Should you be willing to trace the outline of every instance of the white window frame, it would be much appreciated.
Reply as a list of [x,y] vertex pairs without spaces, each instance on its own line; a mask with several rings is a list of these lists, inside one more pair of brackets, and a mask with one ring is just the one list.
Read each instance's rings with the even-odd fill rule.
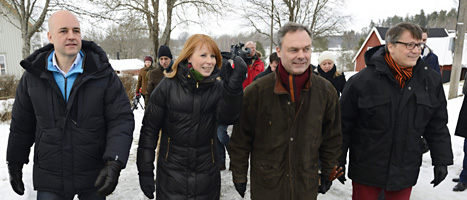
[[6,55],[4,54],[0,54],[0,57],[3,57],[3,63],[2,63],[0,59],[0,64],[3,64],[3,68],[1,66],[0,69],[0,75],[6,75],[6,71],[7,67],[6,62]]

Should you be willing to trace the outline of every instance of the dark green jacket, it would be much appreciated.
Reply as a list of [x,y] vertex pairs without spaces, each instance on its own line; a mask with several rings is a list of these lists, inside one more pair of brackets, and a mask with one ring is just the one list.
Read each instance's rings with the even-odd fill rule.
[[322,172],[329,174],[334,166],[338,164],[338,159],[341,153],[342,138],[339,103],[335,88],[325,79],[314,74],[310,75],[309,82],[301,92],[299,105],[297,110],[289,94],[282,85],[276,69],[276,73],[271,73],[257,80],[247,87],[244,93],[244,103],[239,121],[235,124],[231,140],[229,144],[229,151],[231,162],[230,168],[232,171],[234,183],[246,183],[249,164],[250,164],[251,196],[253,200],[261,199],[276,200],[297,200],[301,199],[312,200],[317,198],[318,180],[318,158],[322,163]]

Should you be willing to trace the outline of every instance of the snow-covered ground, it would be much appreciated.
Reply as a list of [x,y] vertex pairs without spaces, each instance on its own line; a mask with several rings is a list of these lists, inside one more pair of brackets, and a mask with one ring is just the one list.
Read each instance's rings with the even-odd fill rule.
[[[449,122],[448,126],[452,136],[452,147],[454,154],[454,165],[448,167],[449,173],[446,179],[439,185],[435,189],[430,183],[433,178],[433,168],[431,165],[431,159],[428,153],[424,155],[420,174],[417,185],[413,187],[411,198],[413,200],[461,200],[466,199],[467,191],[463,192],[453,192],[452,189],[456,184],[450,180],[459,175],[462,169],[463,149],[463,138],[455,136],[453,136],[460,108],[464,97],[460,97],[448,101]],[[107,199],[112,200],[140,200],[147,199],[141,191],[139,185],[136,164],[136,151],[142,119],[144,111],[140,109],[134,111],[136,124],[134,132],[134,140],[130,154],[130,157],[126,168],[122,171],[117,188],[113,194],[109,195]],[[36,193],[33,189],[32,182],[32,163],[25,165],[23,171],[24,175],[23,179],[26,191],[22,197],[18,195],[10,188],[8,173],[6,164],[6,152],[9,130],[9,123],[0,124],[0,161],[4,162],[0,165],[0,200],[7,200],[26,199],[31,200],[36,198]],[[335,181],[329,192],[324,195],[318,195],[318,200],[346,200],[351,199],[352,187],[349,179],[344,186],[340,182]],[[226,170],[221,172],[222,179],[221,200],[231,200],[242,199],[237,193],[232,183],[232,177],[230,171]],[[249,188],[244,199],[250,199]],[[444,88],[447,94],[449,86],[446,84]],[[462,87],[462,82],[459,87],[459,92]],[[32,153],[30,159],[32,161]]]

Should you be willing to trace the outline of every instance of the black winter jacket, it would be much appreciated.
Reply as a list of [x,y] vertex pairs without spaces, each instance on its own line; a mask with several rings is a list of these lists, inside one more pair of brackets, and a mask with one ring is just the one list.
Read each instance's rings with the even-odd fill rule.
[[348,176],[354,181],[361,184],[385,188],[386,190],[395,191],[410,187],[416,184],[422,160],[422,150],[421,135],[425,138],[429,146],[433,165],[453,165],[453,156],[449,131],[446,125],[448,120],[446,105],[447,104],[440,76],[423,62],[420,58],[414,67],[412,78],[401,88],[384,59],[385,50],[383,45],[373,48],[365,53],[365,59],[367,67],[349,79],[344,89],[340,102],[341,106],[342,128],[344,138],[341,162],[345,161],[347,149],[350,149]]
[[74,83],[68,102],[65,101],[57,84],[51,72],[47,70],[47,58],[54,48],[52,43],[36,51],[20,63],[26,71],[23,75],[18,85],[12,113],[7,153],[7,159],[9,163],[21,164],[29,162],[28,158],[31,146],[35,143],[34,154],[33,181],[35,190],[54,192],[67,196],[73,195],[80,192],[94,190],[94,183],[100,170],[108,159],[119,160],[124,167],[127,162],[134,126],[134,118],[130,108],[130,103],[120,80],[110,65],[104,51],[95,42],[82,41],[83,61],[84,72],[78,76]]
[[217,130],[217,124],[233,124],[238,118],[241,110],[243,93],[235,94],[229,94],[224,88],[222,82],[216,79],[219,71],[216,67],[212,75],[197,83],[187,66],[186,61],[179,64],[177,75],[173,78],[164,78],[156,88],[151,97],[143,119],[137,156],[137,164],[140,175],[153,175],[155,156],[154,150],[156,149],[159,132],[162,128],[159,156],[157,163],[156,199],[168,199],[172,200],[189,199],[218,200],[220,196],[220,174],[216,144]]
[[335,64],[331,70],[325,73],[321,68],[320,65],[318,65],[317,70],[318,74],[323,77],[327,80],[332,83],[337,92],[337,96],[338,94],[339,98],[341,94],[345,85],[346,81],[343,71],[342,73],[336,71],[336,66]]

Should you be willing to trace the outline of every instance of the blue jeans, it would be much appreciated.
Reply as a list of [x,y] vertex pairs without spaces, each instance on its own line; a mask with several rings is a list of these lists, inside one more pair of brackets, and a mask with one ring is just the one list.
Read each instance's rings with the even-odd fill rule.
[[467,138],[465,139],[464,140],[464,145],[463,149],[464,153],[463,164],[463,169],[460,175],[459,180],[461,182],[467,184]]
[[[62,195],[56,193],[45,191],[37,191],[37,200],[73,200],[74,196],[74,195],[70,197],[66,197]],[[80,193],[78,194],[78,198],[81,200],[105,200],[106,198],[107,197],[99,196],[96,191],[92,191],[94,192],[90,192]]]
[[218,126],[217,136],[218,138],[218,145],[219,159],[221,165],[225,165],[226,156],[225,151],[227,147],[230,140],[230,138],[227,132],[228,125],[220,124]]

